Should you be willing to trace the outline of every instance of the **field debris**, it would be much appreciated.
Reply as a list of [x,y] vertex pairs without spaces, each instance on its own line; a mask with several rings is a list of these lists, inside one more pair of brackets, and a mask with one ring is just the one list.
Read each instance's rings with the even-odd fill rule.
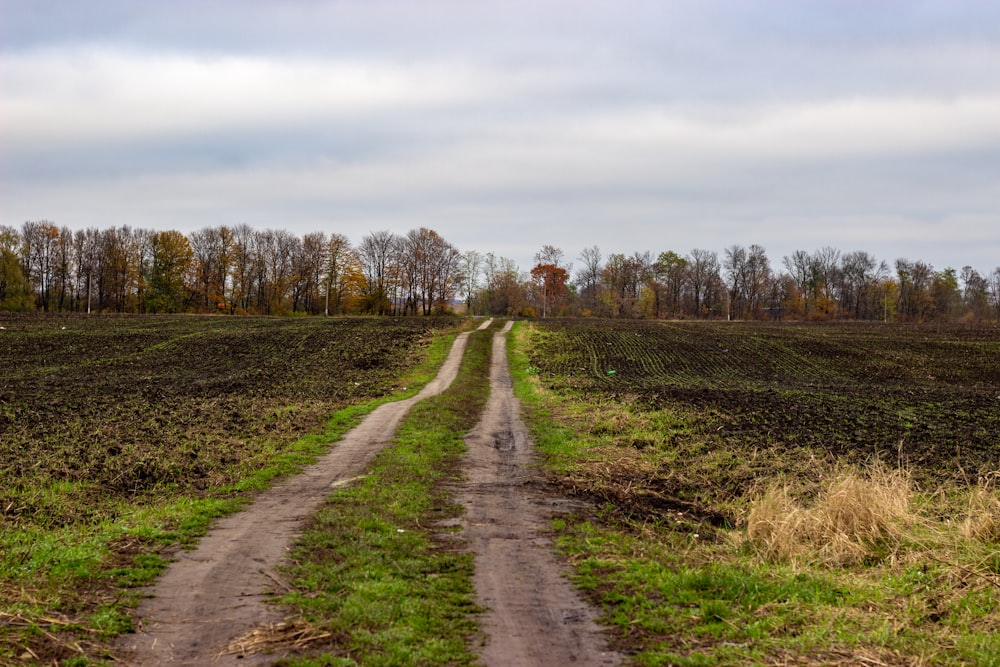
[[248,655],[281,649],[300,649],[313,642],[331,637],[332,633],[313,627],[303,619],[294,619],[259,627],[233,640],[220,655]]
[[358,475],[347,478],[336,480],[330,484],[330,489],[340,489],[349,486],[366,478],[369,475]]

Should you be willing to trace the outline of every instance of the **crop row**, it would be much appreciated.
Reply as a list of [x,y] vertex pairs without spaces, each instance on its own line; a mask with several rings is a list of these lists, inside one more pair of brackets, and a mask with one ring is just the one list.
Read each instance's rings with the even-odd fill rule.
[[997,468],[1000,444],[1000,329],[890,325],[794,325],[790,324],[614,322],[579,320],[538,324],[534,337],[532,361],[542,379],[555,388],[573,388],[637,402],[651,408],[681,406],[701,411],[713,434],[724,446],[802,448],[805,455],[833,456],[860,462],[879,455],[913,467],[919,476],[971,478]]

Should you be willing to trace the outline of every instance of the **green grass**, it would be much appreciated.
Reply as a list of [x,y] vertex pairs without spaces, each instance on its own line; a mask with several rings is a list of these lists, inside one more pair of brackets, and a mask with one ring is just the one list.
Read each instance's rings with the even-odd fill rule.
[[[719,414],[707,411],[701,415],[690,407],[652,406],[583,389],[573,378],[548,373],[532,364],[535,339],[552,335],[520,323],[508,339],[515,390],[544,459],[543,472],[557,487],[593,500],[593,508],[553,521],[559,551],[572,567],[574,581],[603,612],[602,621],[612,628],[614,644],[629,654],[631,665],[887,664],[1000,665],[1000,577],[996,577],[996,541],[963,539],[959,527],[970,489],[946,487],[913,493],[917,522],[903,535],[865,562],[834,566],[809,557],[788,561],[768,561],[749,543],[743,525],[754,496],[720,488],[743,467],[758,475],[799,470],[801,463],[787,466],[782,456],[798,456],[777,450],[755,462],[747,452],[731,451],[703,425],[718,423]],[[656,504],[666,497],[683,501],[689,489],[701,489],[680,505]],[[707,509],[717,509],[728,521],[709,524]]]
[[451,501],[442,484],[456,481],[458,461],[466,449],[461,436],[472,429],[487,399],[491,332],[472,332],[457,380],[442,394],[415,405],[391,445],[377,456],[364,479],[335,493],[318,514],[291,554],[295,564],[285,574],[297,590],[280,600],[324,639],[316,640],[305,655],[284,659],[280,664],[299,667],[310,665],[459,665],[476,663],[468,649],[468,639],[476,633],[472,556],[449,543],[439,522],[457,516],[462,510]]

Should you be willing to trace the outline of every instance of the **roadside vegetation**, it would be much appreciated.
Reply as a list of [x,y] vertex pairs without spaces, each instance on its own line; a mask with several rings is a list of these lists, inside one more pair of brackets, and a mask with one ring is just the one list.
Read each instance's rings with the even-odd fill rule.
[[7,321],[0,335],[0,456],[0,664],[50,663],[85,664],[111,658],[110,639],[133,628],[130,612],[141,586],[151,583],[173,551],[200,537],[213,518],[238,510],[259,489],[309,463],[381,402],[411,395],[436,374],[461,323],[453,319],[338,319],[179,317],[128,318],[24,317]]
[[611,627],[612,642],[642,665],[899,664],[1000,665],[1000,497],[996,488],[1000,423],[1000,331],[995,328],[882,325],[819,325],[562,321],[520,324],[509,339],[516,388],[544,458],[545,475],[557,489],[593,501],[594,510],[554,520],[560,551]]

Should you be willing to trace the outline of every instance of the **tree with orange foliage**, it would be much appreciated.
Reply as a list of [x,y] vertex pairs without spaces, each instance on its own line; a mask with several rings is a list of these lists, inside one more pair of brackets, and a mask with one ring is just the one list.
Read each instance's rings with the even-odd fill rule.
[[542,308],[542,316],[547,317],[554,312],[558,312],[565,303],[568,293],[567,284],[569,277],[567,270],[553,263],[544,264],[540,263],[531,270],[531,276],[536,289],[536,293]]

